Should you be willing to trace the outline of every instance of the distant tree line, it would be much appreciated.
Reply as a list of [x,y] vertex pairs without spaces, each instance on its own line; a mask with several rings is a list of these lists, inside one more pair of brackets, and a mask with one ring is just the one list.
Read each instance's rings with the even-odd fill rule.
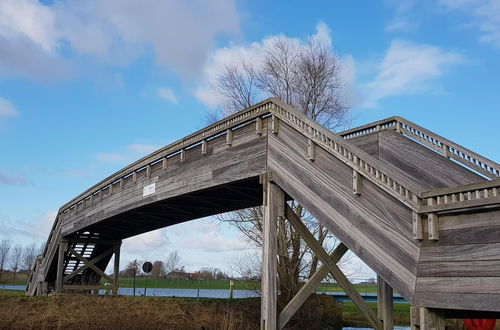
[[29,274],[32,270],[37,257],[41,252],[42,248],[33,243],[25,245],[18,244],[14,244],[9,240],[5,239],[0,242],[0,283],[4,283],[9,280],[16,281],[16,276],[20,273]]
[[[170,252],[165,261],[157,260],[153,261],[153,269],[150,275],[150,278],[155,279],[229,279],[229,276],[220,269],[212,267],[203,267],[194,272],[186,272],[185,267],[181,263],[181,258],[177,250]],[[142,270],[142,266],[145,261],[141,260],[133,260],[128,263],[124,269],[120,272],[119,276],[122,277],[144,276],[145,274]]]

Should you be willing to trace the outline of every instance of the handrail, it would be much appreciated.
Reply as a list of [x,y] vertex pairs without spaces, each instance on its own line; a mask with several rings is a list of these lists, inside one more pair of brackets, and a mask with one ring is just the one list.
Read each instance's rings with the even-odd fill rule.
[[345,139],[349,139],[383,130],[392,129],[423,144],[446,157],[454,160],[467,168],[484,176],[489,179],[495,179],[500,177],[500,165],[493,161],[451,141],[412,122],[397,116],[395,116],[353,129],[342,132],[339,135]]
[[117,182],[150,164],[157,162],[168,156],[176,153],[183,149],[187,148],[213,136],[222,133],[231,128],[252,120],[269,112],[273,99],[267,99],[251,107],[236,113],[220,121],[166,146],[148,155],[129,165],[117,172],[104,179],[62,206],[59,211],[59,214],[71,208],[80,203],[94,194],[108,187],[109,185]]
[[386,165],[357,147],[351,144],[340,136],[333,133],[327,129],[301,114],[297,112],[294,108],[275,98],[275,114],[281,120],[293,127],[306,136],[311,140],[358,172],[415,211],[418,211],[421,203],[418,188],[410,181],[395,173],[388,173]]
[[422,205],[419,212],[425,213],[447,211],[473,207],[480,206],[484,207],[489,205],[500,204],[500,179],[496,179],[455,187],[451,187],[432,190],[421,194],[422,200]]

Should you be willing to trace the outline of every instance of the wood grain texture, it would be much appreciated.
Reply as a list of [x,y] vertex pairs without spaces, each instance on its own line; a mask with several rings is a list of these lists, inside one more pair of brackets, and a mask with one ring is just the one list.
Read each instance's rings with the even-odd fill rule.
[[397,167],[415,180],[426,186],[428,190],[436,188],[441,188],[484,181],[482,177],[456,163],[401,135],[393,131],[384,131],[379,133],[379,159],[389,163]]
[[321,148],[317,148],[315,160],[312,164],[307,159],[307,139],[285,124],[281,124],[279,134],[269,137],[269,146],[268,167],[277,183],[284,188],[291,196],[302,204],[333,233],[371,267],[379,273],[406,298],[410,300],[414,288],[419,248],[412,238],[411,211],[386,193],[382,192],[368,180],[363,180],[363,194],[357,197],[352,194],[352,169],[336,159]]
[[378,159],[379,159],[379,142],[378,133],[371,133],[373,134],[369,134],[349,139],[349,142],[356,146],[370,155]]

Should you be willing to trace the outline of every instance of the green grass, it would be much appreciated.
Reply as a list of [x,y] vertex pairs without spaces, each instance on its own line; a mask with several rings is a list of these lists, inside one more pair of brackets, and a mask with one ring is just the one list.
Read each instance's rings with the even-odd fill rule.
[[[196,281],[198,280],[170,279],[147,279],[147,288],[162,288],[185,289],[198,289],[198,285],[200,289],[229,289],[230,285],[229,280],[204,280]],[[234,281],[233,289],[244,290],[250,290],[260,288],[260,283],[256,281]],[[120,287],[125,288],[133,288],[133,278],[120,278],[119,283]],[[136,288],[144,288],[146,284],[146,278],[136,278]]]
[[27,279],[27,274],[22,273],[20,274],[16,274],[16,278],[14,282],[13,274],[11,273],[7,273],[9,274],[3,274],[2,276],[0,285],[26,285]]
[[[343,302],[343,318],[344,322],[350,326],[369,326],[366,320],[364,317],[354,304],[353,302]],[[407,326],[409,324],[410,312],[410,305],[405,303],[395,303],[393,308],[393,312],[395,325]],[[368,302],[368,304],[375,314],[377,313],[377,303],[373,302]]]
[[[320,292],[342,292],[344,291],[339,285],[335,284],[321,284],[321,285],[317,287],[317,291]],[[377,291],[377,286],[375,285],[359,284],[354,284],[354,286],[358,291],[361,294],[372,293],[376,293]]]
[[21,290],[12,290],[0,289],[0,296],[23,296],[25,295],[25,291]]

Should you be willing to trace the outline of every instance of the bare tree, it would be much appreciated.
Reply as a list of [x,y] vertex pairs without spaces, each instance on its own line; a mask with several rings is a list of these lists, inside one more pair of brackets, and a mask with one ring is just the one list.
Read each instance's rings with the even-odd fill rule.
[[23,254],[23,249],[22,245],[18,244],[16,244],[13,248],[11,252],[10,261],[10,265],[13,272],[13,280],[15,284],[16,279],[16,275],[18,270],[21,265]]
[[35,243],[30,243],[32,244],[27,245],[24,249],[22,260],[22,267],[30,273],[32,270],[38,253],[37,248]]
[[179,267],[181,260],[181,258],[177,250],[170,252],[165,262],[165,268],[167,273],[170,273],[176,271]]
[[[215,92],[223,96],[225,100],[225,111],[220,115],[227,115],[253,105],[260,99],[267,97],[276,97],[293,106],[308,117],[332,130],[344,127],[349,122],[348,107],[343,96],[340,69],[340,62],[329,45],[325,45],[311,37],[305,44],[286,38],[278,38],[264,48],[262,61],[257,63],[254,59],[240,59],[227,65],[224,72],[220,74],[212,86]],[[318,267],[318,259],[301,240],[299,235],[289,223],[283,219],[278,222],[278,274],[280,294],[286,300],[291,299],[300,288],[303,279],[311,276]],[[234,226],[251,242],[258,246],[262,245],[262,227],[263,209],[258,207],[229,213],[219,216],[220,220],[227,222]],[[290,204],[317,239],[328,250],[334,249],[335,241],[325,228],[308,214],[300,204],[294,202]]]
[[11,241],[7,240],[2,240],[0,244],[0,282],[1,284],[1,280],[4,269],[4,266],[6,266],[8,259],[9,261],[9,257],[11,246]]
[[157,279],[165,275],[165,267],[163,262],[158,260],[157,260],[153,262],[153,269],[151,273],[151,278],[156,279]]

